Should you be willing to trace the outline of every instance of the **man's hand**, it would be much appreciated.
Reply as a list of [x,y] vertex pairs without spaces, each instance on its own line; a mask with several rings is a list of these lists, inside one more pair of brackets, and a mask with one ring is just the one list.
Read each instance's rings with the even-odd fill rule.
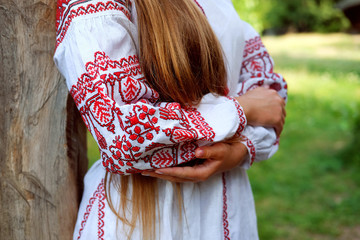
[[285,107],[285,100],[274,90],[263,87],[259,87],[249,91],[243,95],[236,98],[240,104],[243,108],[248,121],[248,125],[257,126],[272,127],[275,129],[277,136],[280,136],[284,126],[286,114]]

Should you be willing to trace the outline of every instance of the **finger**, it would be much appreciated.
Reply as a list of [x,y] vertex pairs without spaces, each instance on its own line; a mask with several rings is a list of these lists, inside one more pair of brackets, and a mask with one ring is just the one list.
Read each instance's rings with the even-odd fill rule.
[[194,174],[195,176],[195,171],[194,167],[187,166],[189,167],[178,167],[164,168],[155,170],[156,175],[157,174],[164,175],[181,178],[186,178],[191,179]]
[[277,124],[274,128],[276,133],[276,136],[279,137],[282,131],[282,127],[281,124]]
[[283,126],[285,124],[286,116],[283,115],[282,118],[282,122],[281,122]]
[[276,125],[274,128],[276,136],[277,137],[281,136],[280,135],[280,130]]
[[286,103],[286,102],[284,98],[281,98],[282,102],[282,105],[285,109]]
[[218,159],[224,156],[227,146],[228,148],[227,144],[221,143],[216,143],[211,146],[207,146],[201,147],[195,150],[195,155],[197,158],[206,159]]
[[144,173],[143,171],[142,175],[148,177],[152,177],[157,178],[168,181],[175,182],[193,182],[196,180],[190,179],[180,178],[166,175],[162,174],[158,174],[154,172],[148,172]]
[[159,169],[154,172],[161,175],[165,175],[182,179],[187,179],[195,181],[204,181],[207,179],[217,171],[221,162],[208,159],[203,163],[192,167],[178,167]]
[[279,123],[275,130],[276,132],[277,137],[280,137],[281,133],[282,133],[285,119],[283,117],[280,123]]

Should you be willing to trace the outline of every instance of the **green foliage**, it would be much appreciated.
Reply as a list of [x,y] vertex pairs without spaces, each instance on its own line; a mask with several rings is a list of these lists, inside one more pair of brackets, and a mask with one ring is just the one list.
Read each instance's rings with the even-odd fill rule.
[[280,150],[271,160],[255,164],[249,171],[257,208],[260,239],[274,240],[291,239],[297,240],[310,239],[360,239],[360,235],[355,235],[350,238],[344,237],[345,232],[354,229],[358,229],[360,225],[360,195],[358,188],[360,181],[359,169],[360,105],[360,71],[358,67],[360,60],[360,55],[352,54],[360,49],[360,36],[353,36],[341,34],[294,34],[281,37],[265,37],[264,42],[274,59],[276,64],[275,70],[283,74],[288,81],[289,93],[286,124],[280,143]]
[[269,5],[270,1],[256,0],[233,0],[233,3],[235,8],[239,14],[240,18],[247,22],[251,23],[252,26],[259,32],[261,32],[264,28],[264,24],[263,17],[266,13],[266,12],[269,7]]
[[88,151],[89,169],[99,158],[100,160],[100,155],[98,146],[96,142],[88,130],[87,135],[87,141]]
[[[345,165],[346,163],[346,166],[352,167],[356,169],[360,172],[360,116],[359,114],[355,120],[354,126],[352,131],[353,133],[351,141],[348,145],[344,150],[345,151],[341,152],[339,156],[346,160]],[[360,175],[357,179],[359,184],[360,184]],[[357,108],[360,109],[360,103]]]
[[244,20],[249,22],[254,25],[259,32],[266,30],[270,33],[301,32],[336,32],[346,30],[349,26],[349,22],[340,10],[335,8],[335,0],[269,0],[265,1],[255,0],[234,0],[233,3],[239,14]]

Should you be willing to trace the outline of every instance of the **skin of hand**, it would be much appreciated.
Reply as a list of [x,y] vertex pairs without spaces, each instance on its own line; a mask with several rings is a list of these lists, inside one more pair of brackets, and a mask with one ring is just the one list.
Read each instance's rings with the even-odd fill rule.
[[195,152],[195,156],[200,159],[206,159],[202,164],[193,166],[164,168],[153,171],[146,171],[142,172],[142,176],[148,176],[170,181],[175,182],[200,182],[206,180],[213,175],[219,173],[229,170],[241,164],[245,159],[247,155],[248,151],[244,144],[238,141],[231,141],[229,142],[222,142],[216,143],[211,146],[206,146],[198,148]]
[[[247,155],[247,148],[241,143],[233,139],[233,140],[216,143],[211,146],[207,146],[196,149],[195,154],[197,158],[206,159],[204,163],[194,166],[165,168],[152,171],[144,171],[141,175],[154,177],[174,182],[197,182],[204,181],[215,174],[229,170],[241,164]],[[286,115],[285,106],[285,100],[274,90],[264,87],[259,87],[250,91],[245,94],[236,98],[240,104],[242,106],[249,125],[257,126],[272,127],[274,128],[278,137],[279,137],[283,129]]]
[[245,115],[247,119],[248,125],[256,126],[273,127],[278,137],[279,137],[283,129],[285,121],[286,114],[285,105],[285,101],[275,90],[263,87],[259,87],[255,89],[250,91],[249,91],[243,95],[236,98],[240,104],[243,108]]

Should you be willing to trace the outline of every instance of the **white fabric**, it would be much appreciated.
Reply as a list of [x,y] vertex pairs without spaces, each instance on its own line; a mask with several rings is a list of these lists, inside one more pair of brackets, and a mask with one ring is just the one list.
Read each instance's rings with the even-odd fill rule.
[[[120,221],[116,227],[116,218],[109,208],[106,202],[102,183],[106,170],[122,174],[127,174],[147,169],[171,166],[194,159],[194,148],[231,137],[236,133],[241,134],[249,152],[248,160],[241,166],[223,174],[219,174],[202,183],[185,183],[181,187],[184,200],[185,212],[181,225],[178,220],[173,185],[165,181],[159,181],[160,217],[158,238],[166,240],[171,239],[257,239],[256,217],[253,198],[246,171],[253,162],[267,159],[277,151],[278,143],[274,130],[261,127],[246,126],[246,119],[241,108],[233,99],[225,97],[217,97],[211,94],[204,96],[199,105],[191,109],[181,109],[178,104],[159,103],[157,93],[148,87],[140,72],[136,57],[137,47],[136,11],[135,6],[129,11],[124,8],[122,0],[108,1],[59,1],[57,23],[57,47],[54,58],[56,64],[63,75],[87,126],[98,142],[102,158],[94,164],[85,177],[85,188],[74,233],[74,239],[123,239],[125,231]],[[257,86],[268,85],[278,91],[280,95],[286,99],[286,84],[280,75],[273,73],[273,63],[258,35],[251,26],[239,19],[230,0],[198,0],[223,48],[227,68],[229,96],[241,95]],[[136,228],[132,239],[141,239],[140,231]],[[115,204],[119,198],[114,194],[112,198]],[[141,120],[141,113],[145,114],[147,119]],[[130,87],[131,83],[135,89],[131,94]],[[146,121],[153,124],[146,126]],[[132,119],[136,114],[137,120]]]

